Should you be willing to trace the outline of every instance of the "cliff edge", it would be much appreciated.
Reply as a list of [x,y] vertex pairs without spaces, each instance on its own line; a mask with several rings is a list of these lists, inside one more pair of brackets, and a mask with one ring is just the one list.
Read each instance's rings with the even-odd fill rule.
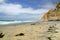
[[44,15],[43,16],[41,19],[41,21],[60,21],[60,2],[56,4],[58,5],[54,8],[56,9],[50,10]]

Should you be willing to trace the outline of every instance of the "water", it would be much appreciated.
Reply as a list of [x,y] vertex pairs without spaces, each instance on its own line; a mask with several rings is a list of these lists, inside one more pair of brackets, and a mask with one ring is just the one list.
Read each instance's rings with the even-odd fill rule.
[[6,24],[10,24],[19,23],[31,22],[35,22],[33,21],[0,21],[0,25]]

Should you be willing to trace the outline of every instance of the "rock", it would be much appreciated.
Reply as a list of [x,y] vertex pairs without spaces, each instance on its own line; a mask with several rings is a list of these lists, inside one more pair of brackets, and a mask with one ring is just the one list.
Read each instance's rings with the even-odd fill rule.
[[2,33],[0,33],[0,38],[3,38],[4,36],[4,34]]
[[52,40],[51,37],[46,37],[50,40]]
[[20,33],[16,35],[14,36],[24,36],[24,33]]
[[60,2],[56,4],[58,5],[54,8],[56,9],[52,9],[50,10],[44,15],[43,16],[41,19],[41,21],[60,21]]

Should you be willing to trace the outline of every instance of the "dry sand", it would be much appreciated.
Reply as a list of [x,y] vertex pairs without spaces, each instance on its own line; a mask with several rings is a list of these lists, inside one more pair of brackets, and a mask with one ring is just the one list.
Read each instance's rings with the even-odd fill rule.
[[[60,40],[60,22],[43,22],[41,23],[36,23],[30,24],[26,23],[28,24],[16,25],[10,25],[0,26],[0,36],[4,35],[2,38],[0,37],[0,40]],[[49,31],[49,29],[50,27],[52,31]],[[1,33],[2,33],[2,34],[1,35]],[[22,33],[22,34],[21,35],[21,33]]]

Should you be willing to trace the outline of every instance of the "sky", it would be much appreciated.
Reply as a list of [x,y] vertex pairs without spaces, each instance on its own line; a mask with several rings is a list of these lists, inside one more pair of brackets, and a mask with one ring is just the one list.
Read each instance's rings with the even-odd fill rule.
[[34,20],[32,21],[36,20],[40,20],[43,15],[50,10],[55,8],[56,5],[59,1],[60,3],[60,0],[0,0],[0,20]]

